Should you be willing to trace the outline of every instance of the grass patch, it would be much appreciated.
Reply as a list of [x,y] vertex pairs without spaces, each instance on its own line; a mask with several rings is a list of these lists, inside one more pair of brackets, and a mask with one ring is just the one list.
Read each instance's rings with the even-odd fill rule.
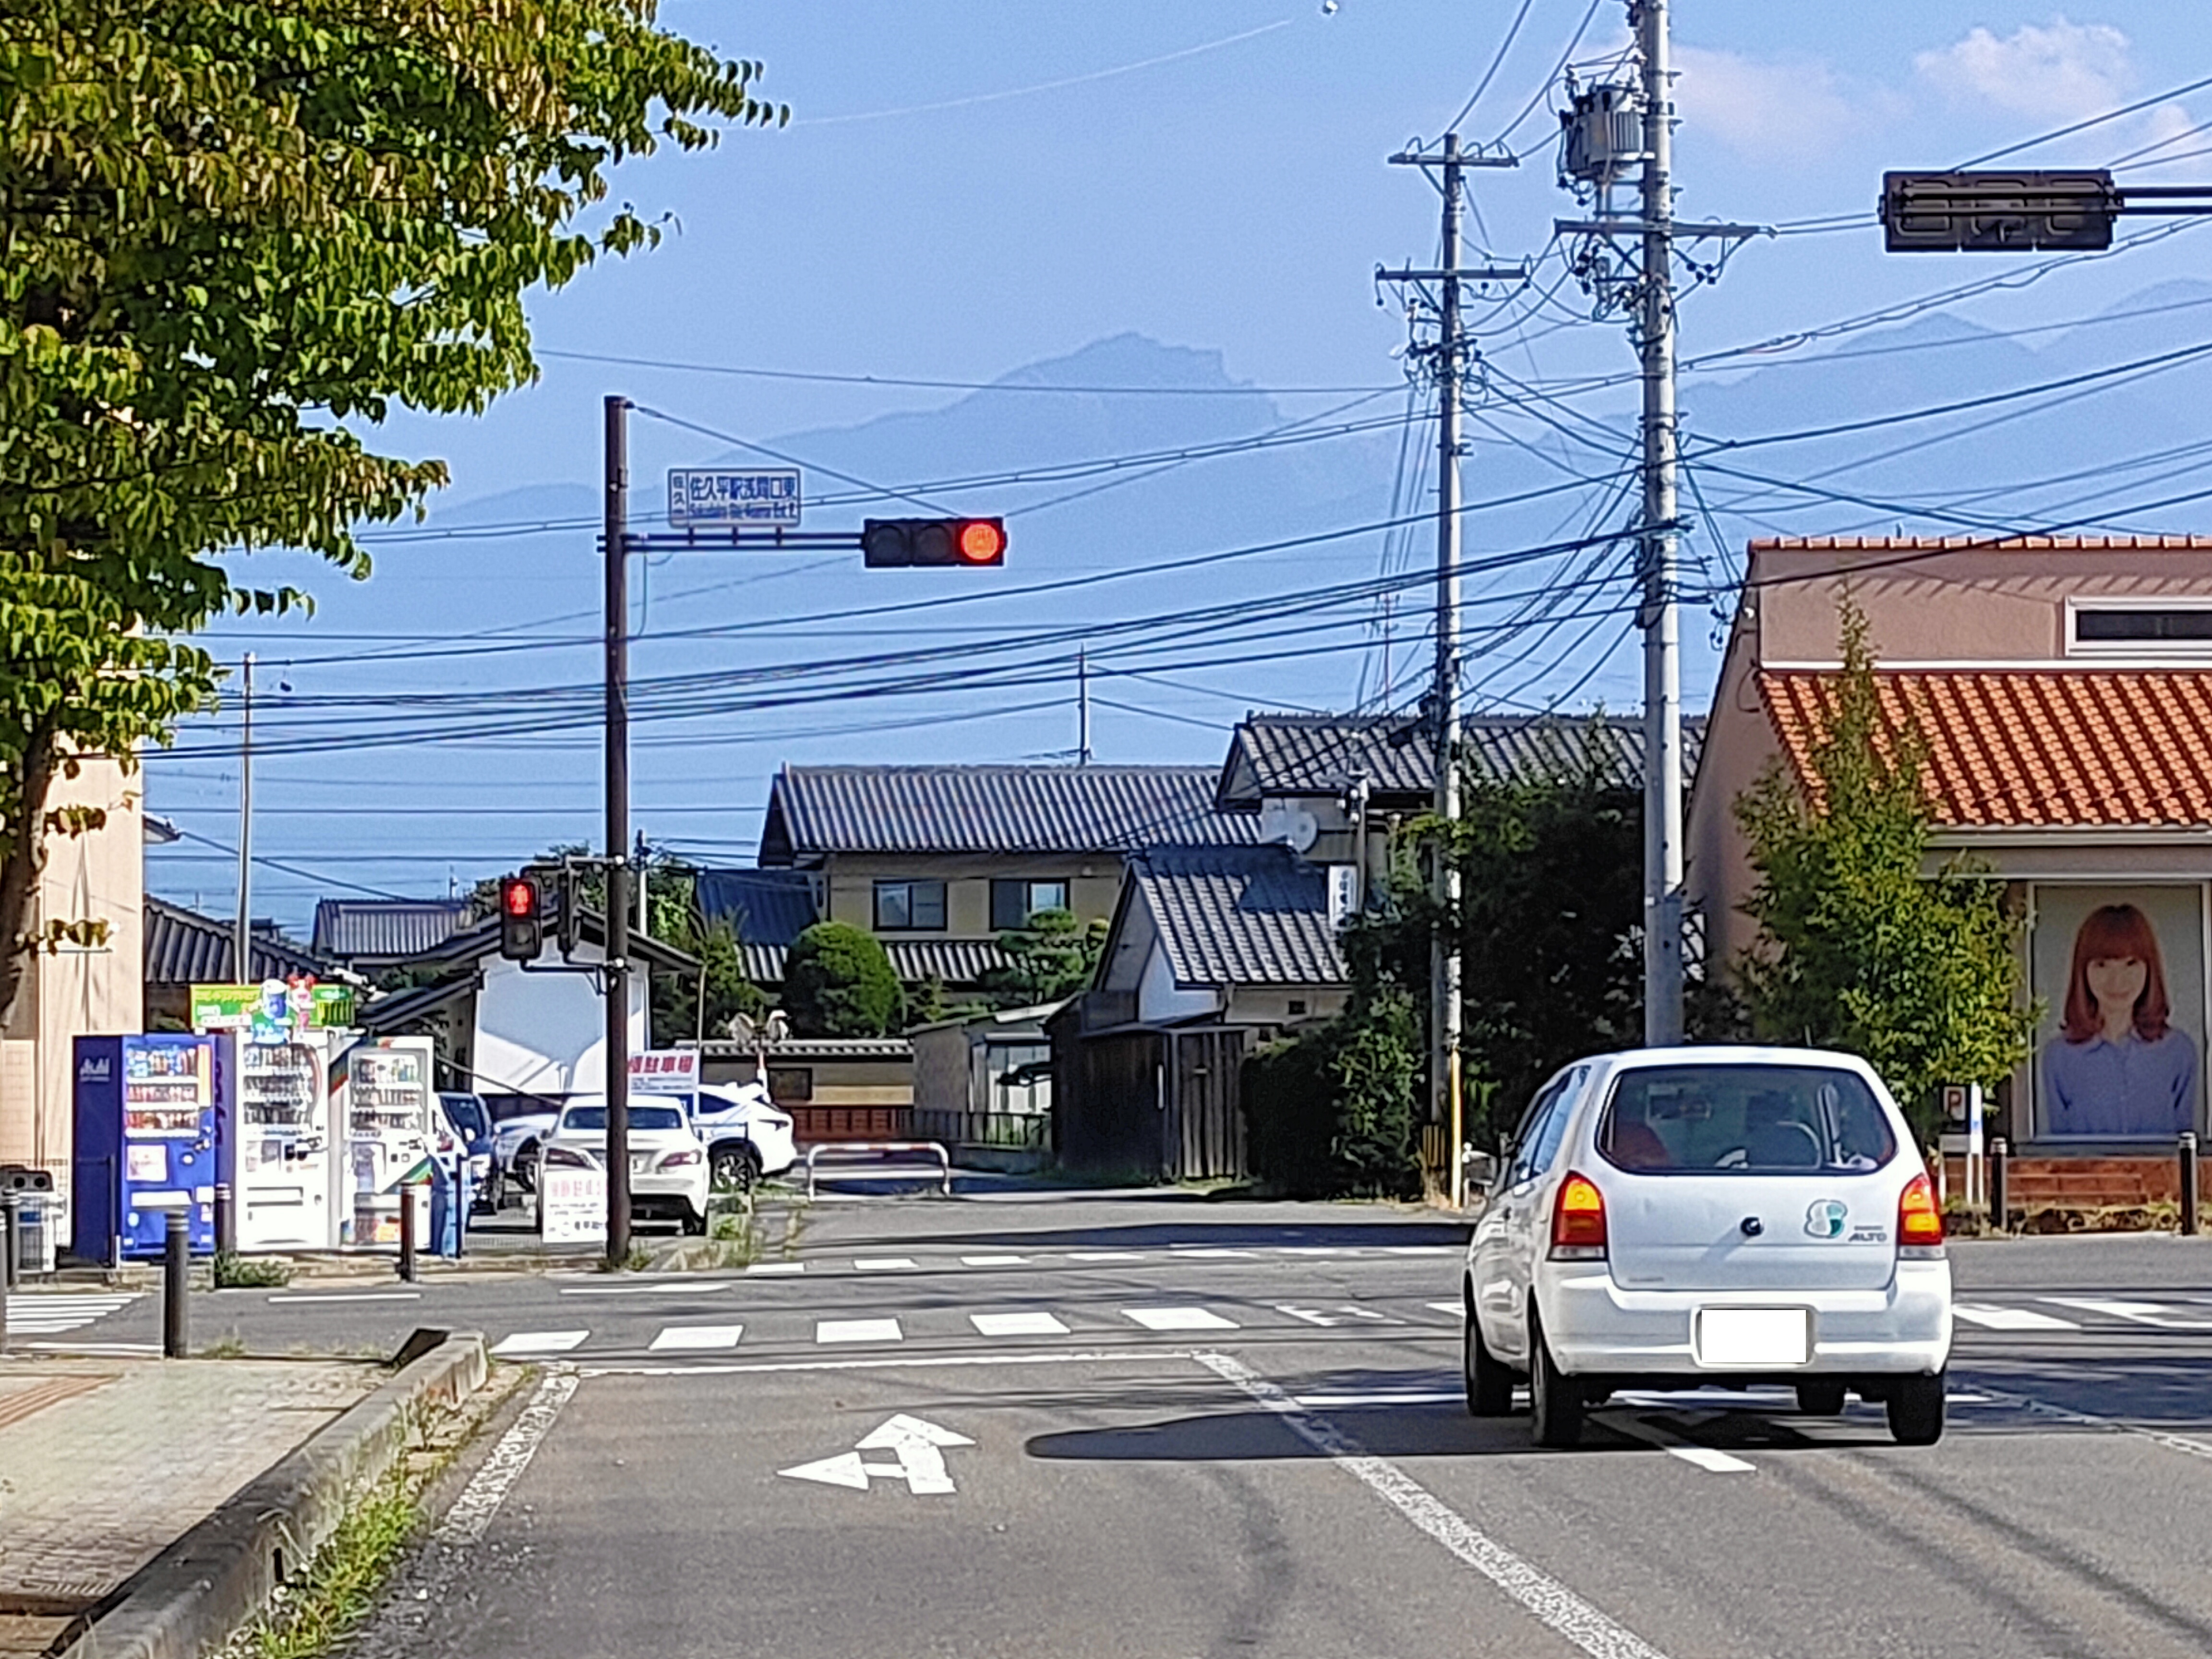
[[283,1588],[269,1612],[236,1650],[252,1659],[311,1659],[328,1652],[369,1613],[392,1569],[416,1532],[421,1514],[403,1464],[355,1502],[301,1583]]
[[238,1288],[281,1288],[289,1284],[295,1273],[292,1262],[279,1257],[250,1257],[228,1251],[217,1251],[212,1261],[212,1282],[215,1289]]

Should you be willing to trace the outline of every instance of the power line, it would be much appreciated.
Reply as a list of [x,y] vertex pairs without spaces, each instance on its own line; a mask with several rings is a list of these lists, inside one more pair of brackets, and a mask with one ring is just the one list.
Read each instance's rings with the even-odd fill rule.
[[1522,1],[1498,48],[1487,69],[1460,110],[1445,125],[1445,131],[1455,131],[1478,104],[1503,65],[1534,3],[1534,0]]
[[2082,131],[2211,86],[2212,76],[2206,76],[2154,95],[1987,153],[1959,164],[1954,172],[1983,167],[1990,161]]
[[631,368],[787,381],[1016,394],[1191,397],[1242,397],[1337,395],[1393,392],[1395,386],[1353,385],[1187,386],[971,380],[788,370],[539,348],[538,356]]

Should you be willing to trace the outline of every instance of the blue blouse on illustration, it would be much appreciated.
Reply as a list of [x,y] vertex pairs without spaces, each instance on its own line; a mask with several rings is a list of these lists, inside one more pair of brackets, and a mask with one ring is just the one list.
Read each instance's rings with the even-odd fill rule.
[[2170,1027],[2157,1041],[2147,1042],[2131,1032],[2117,1043],[2100,1034],[2080,1044],[2057,1036],[2044,1047],[2042,1060],[2045,1086],[2043,1133],[2091,1137],[2168,1137],[2196,1127],[2195,1087],[2198,1061],[2194,1042],[2181,1030]]

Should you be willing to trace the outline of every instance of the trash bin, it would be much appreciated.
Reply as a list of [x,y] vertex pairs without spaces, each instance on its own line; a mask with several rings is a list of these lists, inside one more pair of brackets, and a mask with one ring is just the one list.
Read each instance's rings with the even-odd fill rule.
[[55,1271],[58,1240],[67,1233],[61,1194],[56,1190],[52,1172],[27,1166],[0,1166],[0,1188],[18,1194],[18,1266],[21,1273],[50,1275]]

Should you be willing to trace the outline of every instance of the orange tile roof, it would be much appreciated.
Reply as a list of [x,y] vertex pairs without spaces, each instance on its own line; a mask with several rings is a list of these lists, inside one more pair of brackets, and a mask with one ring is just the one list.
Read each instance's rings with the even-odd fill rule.
[[[1929,746],[1926,781],[1936,823],[1956,828],[2193,826],[2212,824],[2212,672],[2066,671],[1877,672],[1883,708],[1894,726],[1914,710]],[[1770,719],[1801,780],[1808,777],[1810,750],[1825,725],[1837,677],[1833,672],[1763,672],[1757,680]]]
[[1753,553],[1816,551],[1888,552],[1960,550],[1993,550],[2033,552],[2064,552],[2111,550],[2212,550],[2212,536],[2178,535],[2072,537],[2032,536],[2000,538],[1963,536],[1941,537],[1813,537],[1757,538],[1750,544]]

